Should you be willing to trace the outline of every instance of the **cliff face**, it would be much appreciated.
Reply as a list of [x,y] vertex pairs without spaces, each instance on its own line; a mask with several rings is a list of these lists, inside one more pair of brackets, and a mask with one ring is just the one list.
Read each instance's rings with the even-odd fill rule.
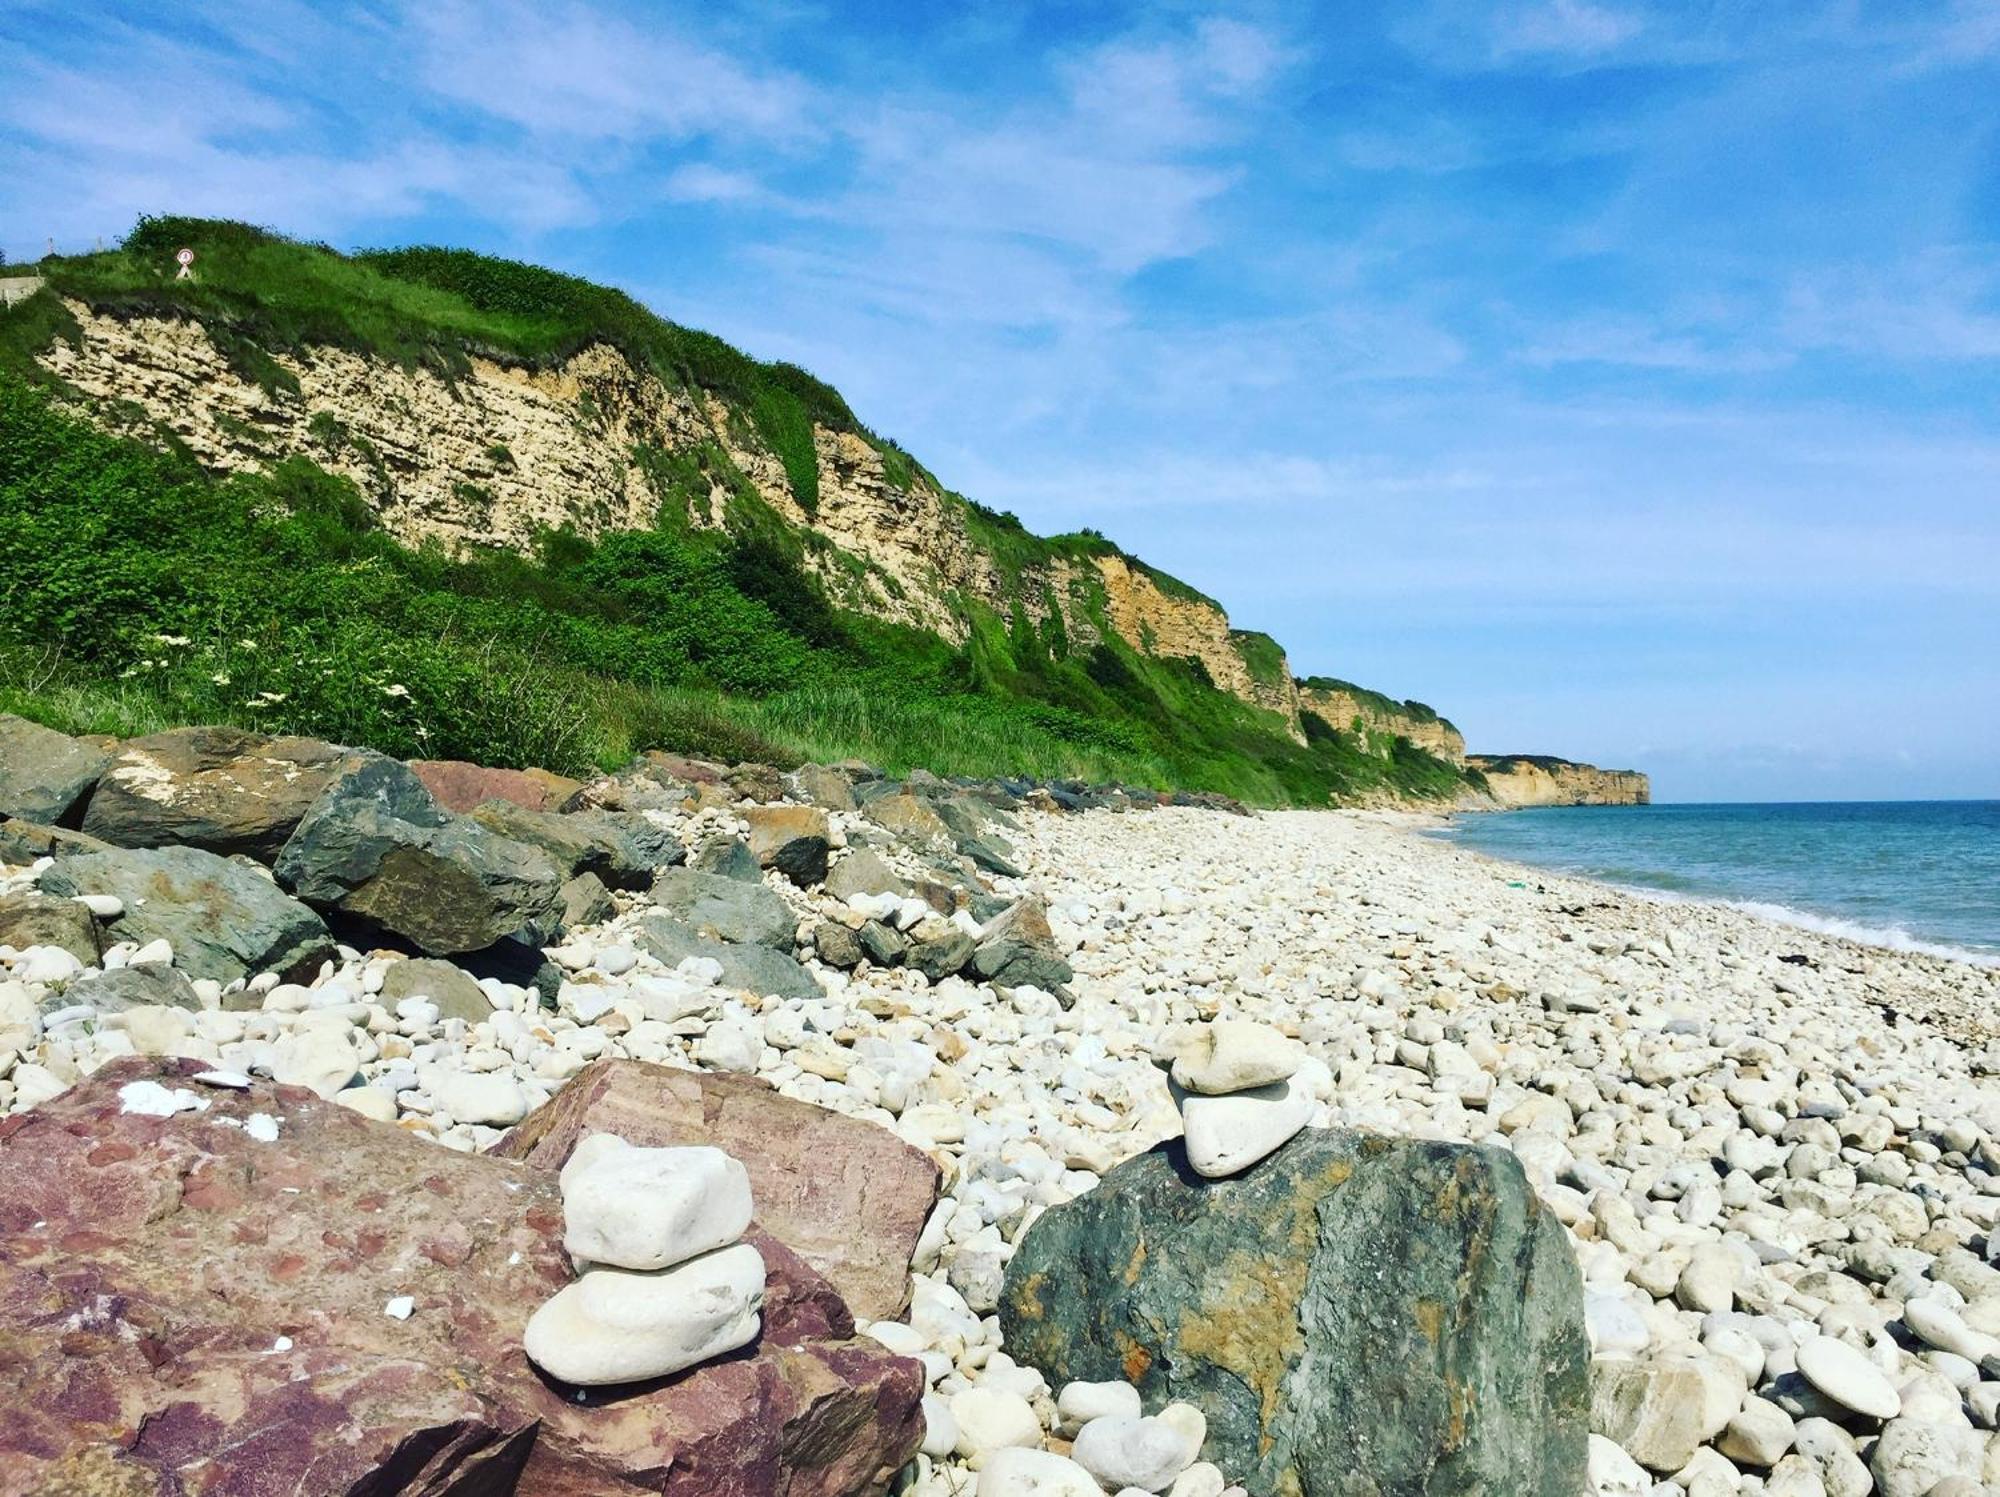
[[[862,427],[837,393],[790,366],[759,365],[712,339],[674,328],[618,294],[542,271],[435,250],[388,253],[449,262],[439,283],[394,279],[375,285],[369,325],[345,323],[311,298],[316,265],[343,258],[238,226],[176,221],[173,233],[220,235],[201,282],[181,289],[114,251],[98,275],[81,262],[58,262],[38,297],[64,326],[32,355],[77,412],[112,430],[181,449],[212,474],[264,471],[297,456],[351,479],[385,531],[406,544],[439,543],[454,554],[492,546],[529,551],[545,533],[568,529],[587,539],[658,526],[781,537],[787,557],[815,575],[838,606],[933,634],[976,655],[996,624],[1013,640],[1027,626],[1067,661],[1113,644],[1158,661],[1187,661],[1217,689],[1271,716],[1258,724],[1308,746],[1326,729],[1387,767],[1401,739],[1453,766],[1466,763],[1463,737],[1431,709],[1328,678],[1296,680],[1277,640],[1233,628],[1221,605],[1121,551],[1094,531],[1045,539],[939,485],[916,461]],[[1509,804],[1644,800],[1644,780],[1539,761],[1498,771],[1496,797]],[[465,332],[489,306],[509,307],[525,276],[539,316],[568,318],[556,336],[522,341],[500,324]],[[413,283],[435,285],[450,307],[396,300]],[[353,296],[360,257],[343,270],[337,297]],[[1091,661],[1114,680],[1117,661]],[[455,301],[462,273],[470,301]]]
[[1353,734],[1373,751],[1386,756],[1398,736],[1449,763],[1463,765],[1466,761],[1464,737],[1452,723],[1419,704],[1395,702],[1348,684],[1312,678],[1297,683],[1299,706],[1338,731]]
[[1502,809],[1537,806],[1613,806],[1650,804],[1650,788],[1647,776],[1638,771],[1604,769],[1545,756],[1502,756],[1472,755],[1466,766],[1485,774],[1492,800]]

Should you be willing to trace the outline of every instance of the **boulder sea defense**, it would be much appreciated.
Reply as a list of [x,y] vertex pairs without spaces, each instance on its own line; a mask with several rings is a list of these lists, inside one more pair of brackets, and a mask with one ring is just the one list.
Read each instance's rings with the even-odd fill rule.
[[1502,1150],[1308,1129],[1246,1174],[1220,1181],[1196,1176],[1176,1141],[1114,1167],[1092,1191],[1044,1213],[1027,1231],[1007,1268],[1000,1313],[1006,1347],[1055,1383],[1130,1379],[1151,1408],[1183,1400],[1207,1417],[1206,1457],[1259,1496],[1349,1497],[1390,1492],[1574,1497],[1585,1481],[1589,1364],[1580,1275],[1557,1220],[1534,1196],[1518,1163]]

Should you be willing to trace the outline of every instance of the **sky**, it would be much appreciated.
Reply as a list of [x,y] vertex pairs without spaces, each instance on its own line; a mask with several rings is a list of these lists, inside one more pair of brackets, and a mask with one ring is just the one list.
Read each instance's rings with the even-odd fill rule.
[[1543,752],[1650,771],[1660,800],[2000,797],[2000,4],[1406,0],[1391,4],[897,4],[183,0],[175,6],[10,0],[0,11],[0,248],[13,260],[115,240],[145,211],[233,216],[343,247],[444,242],[544,263],[625,287],[667,316],[816,371],[952,486],[1047,533],[1092,526],[1226,603],[1235,625],[1276,634],[1298,674],[1332,674],[1438,706],[1481,752]]

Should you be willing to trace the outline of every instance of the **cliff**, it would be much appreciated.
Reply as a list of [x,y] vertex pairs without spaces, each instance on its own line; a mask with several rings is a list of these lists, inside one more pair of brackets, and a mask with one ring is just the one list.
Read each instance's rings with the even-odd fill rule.
[[[836,634],[784,575],[795,571],[832,608],[893,632],[839,647],[875,659],[921,660],[942,689],[1030,699],[1032,730],[1078,745],[1079,760],[1185,774],[1191,761],[1255,760],[1250,779],[1211,775],[1209,788],[1294,799],[1452,798],[1463,792],[1464,739],[1431,709],[1329,678],[1294,679],[1283,646],[1267,635],[1234,628],[1221,604],[1091,532],[1044,537],[946,487],[905,450],[862,425],[837,391],[792,365],[762,363],[588,281],[460,251],[415,248],[344,256],[234,223],[146,219],[119,251],[52,261],[0,324],[0,373],[23,376],[98,428],[162,449],[223,484],[311,470],[350,484],[369,526],[404,547],[476,566],[499,551],[546,560],[552,540],[588,550],[624,536],[663,534],[701,546],[811,651]],[[198,245],[196,280],[174,280],[171,254],[178,243]],[[731,678],[701,666],[685,679],[731,687]],[[603,650],[577,648],[578,660],[600,670]],[[953,652],[943,664],[925,639]]]
[[1539,806],[1621,806],[1650,804],[1650,789],[1647,775],[1637,771],[1604,769],[1543,755],[1474,755],[1465,760],[1466,767],[1483,775],[1488,793],[1499,809]]
[[1466,763],[1465,742],[1459,730],[1427,705],[1413,701],[1399,702],[1355,684],[1324,677],[1310,677],[1296,682],[1299,705],[1333,729],[1354,734],[1375,753],[1387,756],[1399,737],[1449,763],[1462,766]]

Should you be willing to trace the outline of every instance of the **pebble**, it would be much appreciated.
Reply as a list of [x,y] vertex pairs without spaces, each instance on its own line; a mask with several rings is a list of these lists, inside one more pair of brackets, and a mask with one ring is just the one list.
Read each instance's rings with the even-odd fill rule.
[[1200,1452],[1197,1445],[1191,1449],[1186,1431],[1161,1418],[1114,1416],[1096,1419],[1084,1424],[1074,1440],[1071,1457],[1099,1480],[1106,1489],[1134,1488],[1153,1493],[1165,1492]]
[[616,1134],[591,1134],[578,1143],[559,1175],[564,1212],[566,1250],[578,1261],[640,1271],[665,1269],[739,1240],[752,1219],[751,1191],[746,1167],[723,1150],[704,1146],[635,1148]]
[[1861,1352],[1829,1336],[1815,1336],[1797,1349],[1797,1369],[1808,1382],[1840,1407],[1876,1420],[1891,1420],[1901,1411],[1901,1399],[1892,1381]]
[[528,1356],[550,1376],[580,1386],[614,1385],[668,1375],[749,1344],[758,1335],[765,1285],[765,1265],[755,1246],[740,1242],[657,1272],[643,1273],[611,1268],[592,1268],[547,1301],[530,1318],[523,1339]]

